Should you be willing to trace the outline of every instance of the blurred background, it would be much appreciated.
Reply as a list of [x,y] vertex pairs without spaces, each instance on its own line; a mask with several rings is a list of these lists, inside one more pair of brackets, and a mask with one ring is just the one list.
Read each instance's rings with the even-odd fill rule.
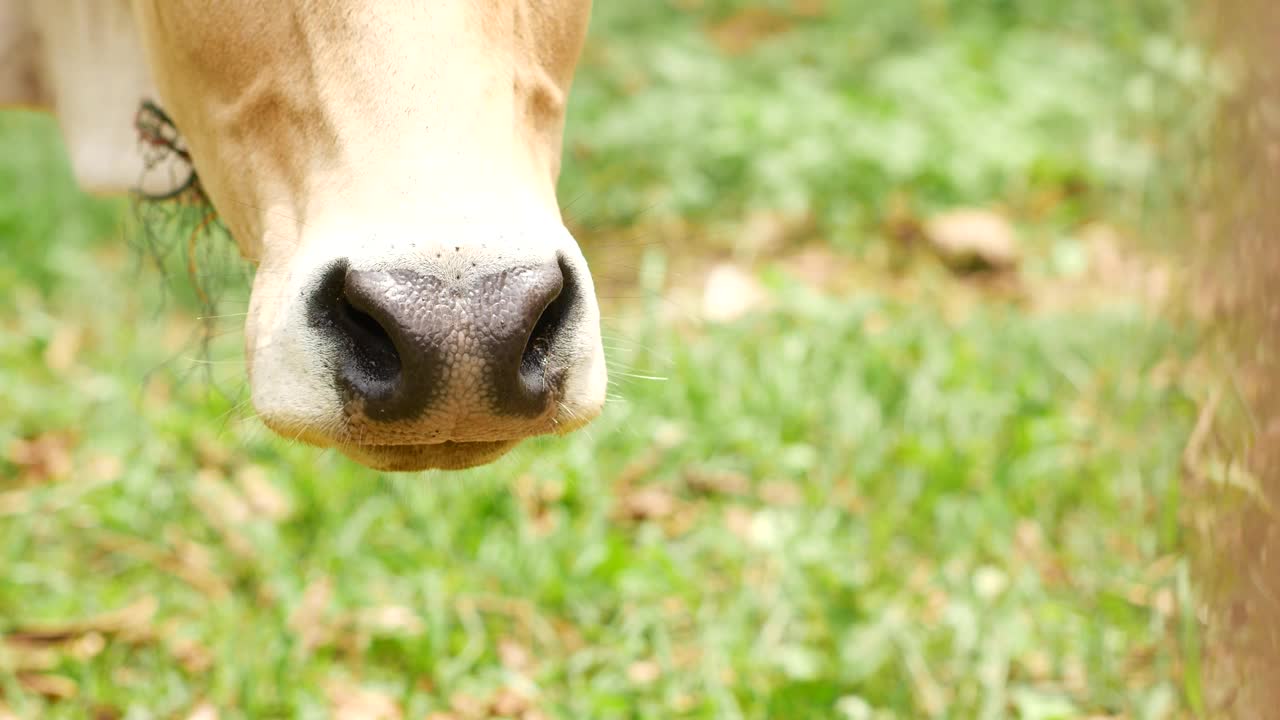
[[[334,454],[291,445],[266,432],[247,407],[239,335],[251,275],[224,237],[189,248],[180,216],[78,192],[51,117],[0,112],[0,718],[844,718],[1175,718],[1204,714],[1206,698],[1183,474],[1210,387],[1196,320],[1169,299],[1186,297],[1185,207],[1222,83],[1193,32],[1187,2],[1060,0],[657,0],[598,3],[570,108],[560,200],[598,278],[613,384],[605,417],[571,438],[529,442],[494,466],[458,474],[383,477]],[[1248,489],[1248,481],[1215,464],[1219,484]]]

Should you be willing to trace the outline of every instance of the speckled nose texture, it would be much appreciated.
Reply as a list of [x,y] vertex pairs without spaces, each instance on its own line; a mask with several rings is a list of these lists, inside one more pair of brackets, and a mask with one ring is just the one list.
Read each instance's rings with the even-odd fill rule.
[[327,272],[312,303],[312,324],[325,327],[339,348],[334,370],[350,414],[361,414],[373,422],[410,420],[434,413],[455,416],[534,417],[546,412],[555,399],[563,373],[554,359],[557,340],[576,300],[576,287],[562,262],[543,265],[523,265],[486,273],[421,274],[410,270],[358,270],[339,265]]

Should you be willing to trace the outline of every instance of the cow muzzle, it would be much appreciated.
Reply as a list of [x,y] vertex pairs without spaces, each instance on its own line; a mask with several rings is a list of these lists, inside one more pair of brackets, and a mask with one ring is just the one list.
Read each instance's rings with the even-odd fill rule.
[[266,326],[250,332],[250,365],[255,407],[266,424],[281,435],[321,446],[333,446],[363,463],[384,470],[457,469],[490,462],[530,436],[571,431],[594,419],[603,404],[605,374],[598,315],[589,274],[576,248],[509,254],[464,246],[440,246],[403,254],[341,257],[290,273],[300,279],[286,284],[286,306],[274,319],[270,308],[251,308],[251,318]]

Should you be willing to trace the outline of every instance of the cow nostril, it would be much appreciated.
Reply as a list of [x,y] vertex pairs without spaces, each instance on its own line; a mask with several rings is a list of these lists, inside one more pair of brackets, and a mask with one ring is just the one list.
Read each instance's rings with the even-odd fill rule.
[[533,327],[522,354],[520,366],[520,374],[525,378],[541,377],[546,367],[548,357],[564,324],[570,309],[575,301],[577,289],[572,272],[562,258],[558,263],[562,279],[562,285],[560,290],[543,310]]
[[366,376],[368,380],[380,383],[393,383],[401,374],[402,362],[399,352],[386,328],[376,319],[353,304],[349,296],[345,293],[337,299],[335,310],[335,320],[350,341],[351,358],[357,371]]

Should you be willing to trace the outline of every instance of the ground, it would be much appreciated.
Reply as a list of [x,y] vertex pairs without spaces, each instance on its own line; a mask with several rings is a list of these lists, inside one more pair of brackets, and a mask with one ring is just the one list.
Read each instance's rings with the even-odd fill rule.
[[[1173,195],[1177,173],[1156,163],[1179,141],[1164,119],[1202,72],[1196,53],[1179,40],[1174,3],[995,2],[967,4],[704,1],[599,4],[571,112],[561,199],[600,280],[614,383],[605,417],[574,437],[533,441],[494,466],[458,474],[382,477],[333,454],[293,445],[267,434],[244,404],[239,325],[247,296],[241,268],[214,247],[200,250],[198,286],[221,300],[207,311],[184,270],[185,236],[146,242],[130,205],[77,193],[49,118],[0,113],[0,626],[0,717],[674,718],[1187,717],[1199,707],[1198,647],[1179,487],[1180,460],[1197,410],[1187,371],[1195,334],[1159,308],[1173,274],[1159,262],[1159,206]],[[927,218],[952,207],[978,207],[1016,225],[1022,258],[1012,277],[953,276],[922,247]],[[207,321],[218,335],[207,348],[198,339]]]

